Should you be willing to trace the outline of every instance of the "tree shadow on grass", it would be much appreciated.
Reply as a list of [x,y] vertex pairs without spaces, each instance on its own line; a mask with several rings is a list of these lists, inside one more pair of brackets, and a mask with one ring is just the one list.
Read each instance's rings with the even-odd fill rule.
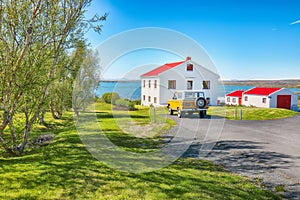
[[[219,199],[227,197],[246,199],[266,197],[270,199],[277,197],[266,191],[262,191],[247,183],[242,183],[243,187],[237,186],[242,182],[242,178],[225,173],[221,167],[207,161],[202,161],[194,159],[180,159],[168,167],[152,172],[141,174],[132,174],[116,170],[108,167],[90,155],[81,141],[74,126],[71,122],[69,127],[61,127],[57,130],[57,135],[52,143],[45,147],[42,147],[31,153],[22,157],[6,158],[0,158],[0,178],[3,182],[1,188],[6,193],[0,192],[0,198],[7,199],[95,199],[104,198],[108,199],[112,198],[119,199],[130,198],[135,199],[139,198],[143,199],[149,196],[153,199],[197,199],[204,198]],[[116,135],[116,140],[121,141],[125,139]],[[128,158],[124,158],[121,162],[126,162]]]

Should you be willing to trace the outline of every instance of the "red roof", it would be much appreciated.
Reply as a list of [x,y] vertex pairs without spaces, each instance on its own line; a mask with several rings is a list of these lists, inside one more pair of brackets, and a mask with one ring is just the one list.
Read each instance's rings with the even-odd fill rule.
[[185,62],[186,61],[180,61],[182,62],[178,62],[170,63],[166,64],[157,68],[142,75],[141,75],[142,77],[149,76],[157,76],[162,73],[179,65]]
[[253,95],[261,95],[266,96],[271,94],[283,88],[260,88],[256,87],[256,88],[251,89],[245,92],[244,93],[244,94]]
[[238,90],[233,92],[232,92],[226,95],[226,96],[237,97],[242,97],[242,96],[244,92],[243,90]]

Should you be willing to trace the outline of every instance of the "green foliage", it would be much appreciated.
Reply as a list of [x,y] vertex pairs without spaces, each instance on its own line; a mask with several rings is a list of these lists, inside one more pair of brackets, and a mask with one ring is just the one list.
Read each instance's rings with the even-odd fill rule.
[[120,98],[122,99],[118,99],[115,101],[115,105],[118,106],[122,107],[127,108],[132,111],[135,110],[135,106],[134,102],[133,102],[128,99]]
[[[73,108],[76,116],[78,115],[80,110],[85,112],[86,107],[90,104],[94,102],[94,92],[97,88],[100,77],[100,68],[99,63],[98,52],[94,52],[90,50],[85,47],[81,47],[79,46],[76,50],[75,54],[73,58],[78,72],[76,77],[72,77],[75,79],[76,78],[73,89]],[[85,53],[82,56],[76,57],[77,51]]]
[[[48,105],[52,105],[50,109],[60,116],[65,107],[70,106],[70,90],[72,82],[72,72],[78,74],[78,67],[73,68],[70,64],[70,50],[73,50],[80,41],[85,44],[84,34],[88,31],[89,28],[93,28],[97,31],[101,31],[101,26],[97,26],[99,22],[105,20],[106,16],[100,17],[96,17],[91,20],[85,18],[84,14],[87,8],[90,4],[92,0],[83,0],[79,1],[69,0],[43,1],[20,1],[0,0],[0,50],[0,107],[6,108],[3,116],[0,117],[2,126],[0,128],[0,147],[13,154],[22,154],[28,141],[29,135],[38,117],[46,110]],[[23,118],[19,121],[20,117],[21,113]],[[78,57],[82,57],[79,53]]]
[[134,100],[132,101],[134,105],[141,105],[141,100]]
[[108,93],[104,93],[101,98],[102,98],[105,103],[112,104],[114,105],[116,101],[116,100],[120,99],[120,97],[118,93],[114,92],[110,92]]

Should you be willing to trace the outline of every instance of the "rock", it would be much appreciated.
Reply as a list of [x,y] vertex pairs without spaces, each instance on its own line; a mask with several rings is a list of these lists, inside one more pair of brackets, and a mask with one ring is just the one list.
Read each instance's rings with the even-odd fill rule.
[[27,144],[32,145],[38,145],[40,146],[49,144],[53,139],[53,136],[50,134],[41,134],[43,135],[39,135],[38,138],[32,140]]

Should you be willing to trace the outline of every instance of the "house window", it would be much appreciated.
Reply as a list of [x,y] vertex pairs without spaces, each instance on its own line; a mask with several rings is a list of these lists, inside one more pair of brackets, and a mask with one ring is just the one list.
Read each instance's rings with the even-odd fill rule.
[[232,101],[234,103],[236,103],[236,98],[233,98]]
[[187,64],[187,71],[193,71],[193,64]]
[[143,96],[143,100],[144,102],[146,98],[144,94]]
[[151,96],[148,96],[148,102],[151,102]]
[[227,97],[227,102],[230,102],[230,97]]
[[193,81],[187,81],[187,90],[192,90],[193,88]]
[[262,98],[262,103],[266,103],[266,98]]
[[151,88],[151,80],[149,80],[148,85],[149,88]]
[[248,96],[245,96],[244,99],[246,101],[248,101]]
[[145,89],[146,85],[145,87],[146,83],[146,80],[143,80],[143,86]]
[[157,80],[154,80],[154,88],[157,88]]
[[157,99],[158,98],[154,97],[154,103],[157,103]]
[[204,80],[203,83],[203,89],[210,89],[210,81]]
[[176,89],[176,80],[168,80],[168,89]]

